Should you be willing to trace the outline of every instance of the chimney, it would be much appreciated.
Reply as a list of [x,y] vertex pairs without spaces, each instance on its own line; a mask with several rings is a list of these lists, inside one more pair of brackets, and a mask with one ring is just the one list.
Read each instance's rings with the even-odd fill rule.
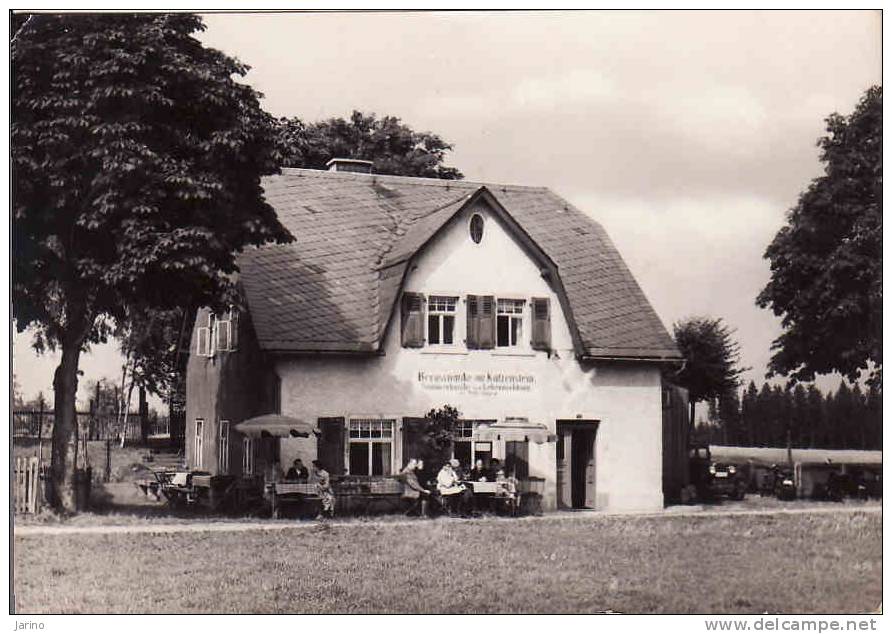
[[345,158],[333,158],[325,164],[329,171],[372,174],[373,161]]

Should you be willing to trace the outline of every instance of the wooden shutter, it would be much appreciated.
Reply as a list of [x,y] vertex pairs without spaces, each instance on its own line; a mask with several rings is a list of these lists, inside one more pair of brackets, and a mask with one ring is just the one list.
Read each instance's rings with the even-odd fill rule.
[[528,457],[528,451],[529,443],[526,441],[506,441],[505,450],[505,467],[508,472],[514,471],[515,477],[519,479],[523,479],[527,478],[529,474]]
[[466,332],[466,345],[468,349],[479,349],[479,297],[475,295],[468,295],[466,302],[467,325]]
[[478,345],[480,349],[491,349],[495,347],[496,315],[496,305],[494,296],[479,296],[478,335]]
[[424,431],[426,419],[422,418],[408,417],[403,417],[402,422],[402,463],[400,469],[407,463],[410,458],[414,458],[427,459],[427,445],[424,439]]
[[343,475],[344,469],[345,417],[328,417],[317,419],[321,434],[317,442],[317,457],[326,471],[333,475]]
[[549,351],[551,347],[550,301],[549,298],[533,298],[531,303],[532,313],[532,336],[531,345],[534,350],[542,350]]
[[401,342],[403,347],[419,348],[424,346],[424,325],[423,302],[423,295],[416,293],[412,293],[404,292],[402,298]]

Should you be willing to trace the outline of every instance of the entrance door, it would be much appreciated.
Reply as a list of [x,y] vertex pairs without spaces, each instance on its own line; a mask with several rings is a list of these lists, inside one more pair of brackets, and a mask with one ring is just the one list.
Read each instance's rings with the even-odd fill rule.
[[598,421],[557,421],[558,440],[557,445],[557,472],[558,506],[566,508],[595,508],[595,442]]

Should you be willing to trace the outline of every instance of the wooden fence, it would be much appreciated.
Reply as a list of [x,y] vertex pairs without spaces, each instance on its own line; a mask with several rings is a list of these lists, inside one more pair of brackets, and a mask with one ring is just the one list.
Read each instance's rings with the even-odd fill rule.
[[42,499],[41,490],[42,482],[38,457],[19,457],[15,459],[14,474],[14,500],[16,513],[35,513],[39,511]]
[[[20,438],[51,438],[55,414],[52,410],[14,410],[12,420],[13,436]],[[119,422],[116,415],[86,411],[77,413],[79,436],[87,435],[88,440],[120,439],[122,423]],[[148,436],[170,436],[173,427],[167,417],[149,418],[147,422]],[[141,419],[138,412],[130,412],[124,432],[126,442],[141,439]]]

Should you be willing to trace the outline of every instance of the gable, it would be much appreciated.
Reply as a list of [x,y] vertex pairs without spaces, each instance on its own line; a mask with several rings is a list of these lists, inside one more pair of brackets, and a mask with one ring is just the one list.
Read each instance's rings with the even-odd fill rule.
[[462,208],[483,198],[524,248],[550,272],[552,285],[559,287],[579,356],[639,358],[680,358],[677,349],[602,227],[545,188],[482,185],[470,182],[287,169],[280,175],[264,179],[265,197],[297,240],[292,244],[263,246],[240,255],[241,279],[261,346],[272,352],[349,352],[370,353],[378,350],[411,261]]

